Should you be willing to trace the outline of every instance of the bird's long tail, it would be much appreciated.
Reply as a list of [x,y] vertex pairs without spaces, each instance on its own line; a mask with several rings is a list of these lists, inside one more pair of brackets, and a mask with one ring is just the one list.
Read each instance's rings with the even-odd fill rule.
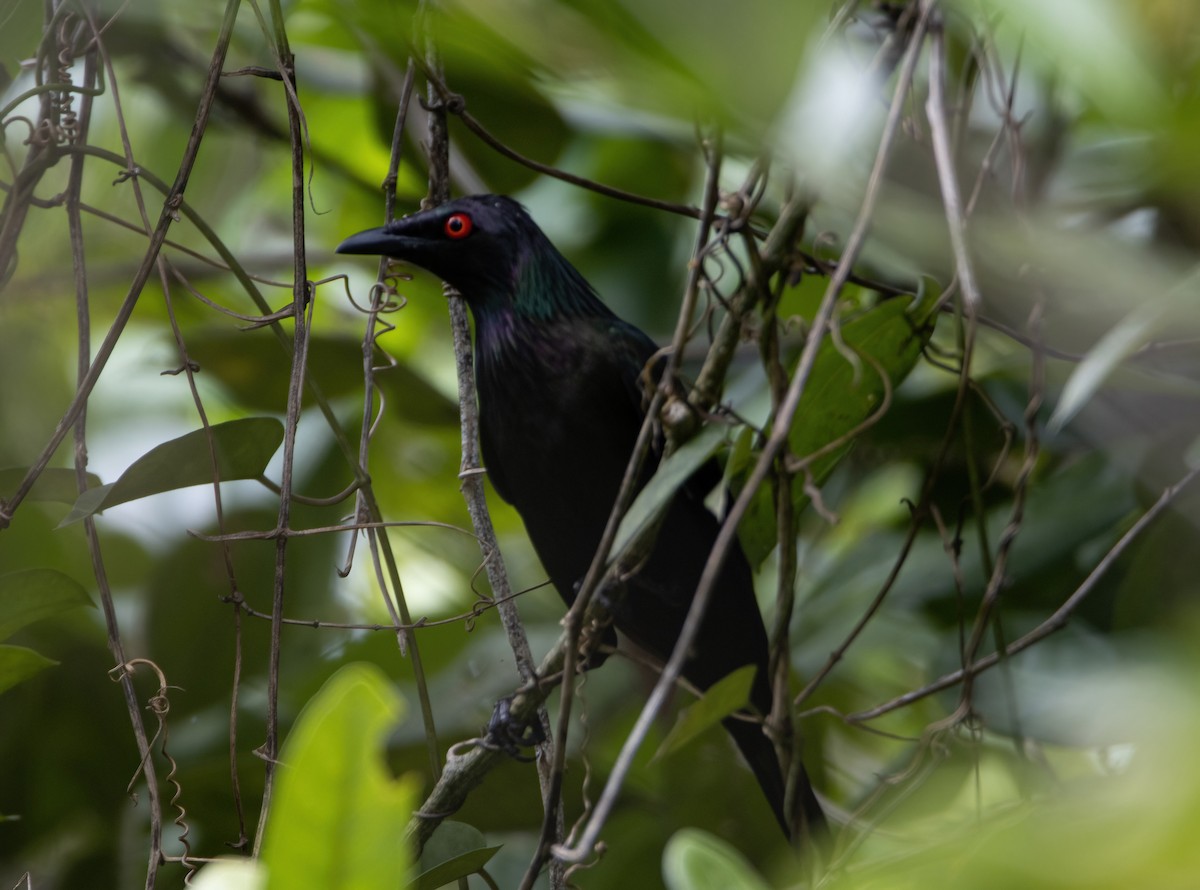
[[791,809],[796,819],[790,818],[785,802],[785,783],[774,747],[758,723],[732,718],[723,721],[723,725],[732,737],[755,776],[782,829],[789,838],[811,836],[818,837],[828,831],[824,814],[806,774],[802,772],[797,788],[796,799]]

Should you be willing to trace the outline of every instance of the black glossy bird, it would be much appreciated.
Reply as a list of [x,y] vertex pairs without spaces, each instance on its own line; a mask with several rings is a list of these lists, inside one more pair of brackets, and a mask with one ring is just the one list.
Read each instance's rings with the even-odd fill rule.
[[[341,253],[384,255],[412,263],[435,274],[461,292],[473,314],[481,446],[487,472],[497,492],[520,512],[537,554],[568,605],[594,556],[646,411],[640,375],[658,348],[646,334],[609,311],[580,273],[555,248],[521,205],[506,196],[480,195],[459,199],[350,237],[336,249]],[[669,506],[652,553],[631,580],[613,615],[616,627],[638,645],[665,662],[673,650],[719,526],[703,501],[720,477],[710,465],[682,487]],[[702,690],[747,663],[757,666],[750,702],[761,715],[771,710],[767,639],[745,555],[736,546],[728,557],[683,675]],[[791,835],[780,765],[760,724],[731,718],[723,722],[752,769],[780,825]],[[815,829],[823,825],[822,811],[805,776],[798,793],[797,821]],[[647,461],[642,483],[653,473],[656,456]]]

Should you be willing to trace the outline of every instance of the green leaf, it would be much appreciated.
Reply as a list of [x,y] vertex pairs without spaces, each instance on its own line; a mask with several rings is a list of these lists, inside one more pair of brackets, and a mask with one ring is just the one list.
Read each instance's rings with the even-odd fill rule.
[[[789,436],[792,453],[801,458],[815,453],[850,432],[874,413],[883,401],[889,384],[893,390],[914,367],[931,329],[925,327],[936,293],[927,293],[910,307],[903,298],[891,299],[842,325],[839,332],[847,351],[841,351],[831,339],[826,339],[819,351]],[[850,447],[848,443],[816,460],[813,465],[813,475],[822,479]],[[886,385],[881,373],[888,375]]]
[[31,649],[16,646],[0,645],[0,693],[28,679],[48,667],[57,665],[58,662],[45,657]]
[[41,568],[0,575],[0,640],[6,639],[19,629],[39,620],[82,605],[93,606],[85,590],[78,582],[56,570]]
[[[881,408],[889,388],[894,391],[914,367],[931,332],[930,318],[939,293],[930,285],[913,302],[894,297],[839,326],[842,349],[829,338],[822,342],[788,437],[792,455],[802,459],[834,446],[811,461],[808,469],[818,485],[850,450],[854,439],[835,445]],[[753,567],[757,567],[776,546],[775,510],[768,487],[760,487],[739,530],[741,543]],[[793,500],[797,514],[807,506],[808,499],[801,484],[794,485]],[[742,482],[753,463],[748,461]]]
[[684,829],[672,836],[663,853],[663,876],[668,890],[770,890],[769,886],[738,851],[725,842],[707,833],[694,829]]
[[204,866],[190,883],[190,890],[263,890],[266,886],[267,872],[260,862],[245,858],[229,858],[215,861]]
[[[1110,748],[1096,739],[1087,747],[1091,768],[1065,773],[1059,768],[1050,780],[1026,769],[1012,801],[995,807],[981,800],[980,783],[987,783],[987,747],[972,751],[971,777],[961,796],[959,812],[942,811],[920,825],[936,839],[913,845],[910,835],[898,844],[880,844],[850,866],[856,888],[899,890],[950,887],[978,890],[1125,890],[1136,887],[1189,887],[1200,872],[1200,846],[1194,842],[1200,827],[1200,776],[1193,748],[1200,726],[1194,686],[1197,666],[1189,639],[1184,657],[1169,670],[1161,670],[1143,655],[1103,668],[1076,663],[1066,699],[1058,688],[1044,692],[1045,714],[1074,725],[1071,732],[1098,725],[1116,729],[1127,743]],[[1035,647],[1014,658],[1014,666],[1039,648]],[[1072,703],[1070,713],[1058,713],[1062,703]],[[1057,759],[1064,749],[1048,747]]]
[[1006,27],[997,29],[997,43],[1020,46],[1036,66],[1050,65],[1056,76],[1077,89],[1110,118],[1136,121],[1146,126],[1160,118],[1170,102],[1161,85],[1159,67],[1161,60],[1144,30],[1147,14],[1138,15],[1136,5],[1095,0],[1057,0],[1049,4],[1038,0],[959,0],[954,4],[969,16],[1002,15]]
[[433,890],[480,871],[501,847],[487,846],[482,832],[469,824],[444,820],[425,844],[420,859],[420,874],[407,886],[413,890]]
[[769,485],[763,485],[754,494],[738,528],[738,536],[744,552],[753,569],[757,570],[776,545],[777,541],[775,505]]
[[[223,481],[258,478],[283,440],[283,425],[274,418],[259,417],[241,419],[214,425],[208,430],[198,430],[157,446],[134,462],[115,483],[89,490],[78,497],[73,508],[59,527],[70,525],[109,507],[155,494],[202,484],[211,484],[215,477]],[[217,456],[215,473],[212,460],[213,452]],[[212,451],[208,444],[211,433]]]
[[612,550],[615,559],[634,537],[655,520],[659,512],[690,476],[711,457],[726,439],[728,428],[719,424],[711,424],[703,428],[698,434],[661,462],[654,475],[638,494],[622,520]]
[[[74,469],[60,468],[47,468],[42,471],[27,496],[27,500],[50,501],[73,504],[79,495]],[[14,492],[27,475],[28,468],[17,467],[0,469],[0,492]],[[100,478],[94,474],[86,473],[88,488],[92,488],[100,485]]]
[[757,666],[748,664],[725,676],[706,691],[699,701],[680,712],[673,727],[656,752],[656,756],[664,756],[680,749],[705,731],[748,704]]
[[267,865],[269,890],[317,887],[327,890],[368,890],[401,886],[410,875],[410,853],[402,831],[416,804],[419,777],[414,774],[397,780],[390,775],[383,756],[386,737],[403,715],[403,703],[384,674],[376,666],[356,662],[339,670],[306,705],[283,748],[278,791],[266,834],[262,861]]
[[1074,369],[1046,426],[1052,432],[1058,432],[1086,405],[1121,363],[1152,340],[1162,328],[1168,306],[1165,299],[1138,306],[1101,337]]

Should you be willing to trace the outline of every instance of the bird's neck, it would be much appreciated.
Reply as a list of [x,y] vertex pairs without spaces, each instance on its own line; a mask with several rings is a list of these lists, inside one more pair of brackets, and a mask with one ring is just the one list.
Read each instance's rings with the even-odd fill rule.
[[595,317],[610,318],[614,315],[599,299],[587,281],[558,251],[548,245],[548,249],[530,253],[516,265],[510,280],[471,301],[476,324],[477,352],[481,358],[527,347],[544,338],[558,336],[562,324],[576,318]]

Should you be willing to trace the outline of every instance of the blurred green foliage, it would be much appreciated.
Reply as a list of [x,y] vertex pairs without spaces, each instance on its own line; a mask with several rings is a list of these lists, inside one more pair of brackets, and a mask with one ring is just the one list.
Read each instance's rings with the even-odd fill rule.
[[269,890],[302,886],[346,888],[398,887],[411,876],[411,854],[404,844],[394,843],[394,825],[407,818],[417,804],[418,777],[414,775],[395,780],[388,773],[382,743],[405,711],[388,678],[372,665],[352,664],[340,669],[305,707],[283,750],[278,795],[261,855]]
[[[956,165],[970,220],[966,234],[984,298],[967,387],[955,373],[965,336],[926,110],[928,49],[918,64],[857,273],[870,280],[947,300],[921,356],[903,337],[890,409],[821,474],[819,511],[797,484],[799,577],[791,641],[797,689],[819,672],[870,608],[902,552],[908,557],[874,617],[803,705],[804,759],[843,831],[835,882],[855,887],[1184,887],[1194,883],[1200,773],[1194,765],[1196,574],[1200,495],[1189,488],[1115,561],[1061,631],[976,679],[967,720],[955,723],[961,685],[861,722],[849,719],[953,672],[1007,538],[1000,602],[979,654],[1021,637],[1060,607],[1146,509],[1194,464],[1200,423],[1196,262],[1200,259],[1200,7],[1188,0],[960,1],[942,3]],[[535,160],[657,200],[699,205],[706,170],[695,132],[724,128],[723,190],[735,195],[756,160],[772,161],[754,223],[768,230],[790,193],[813,198],[796,261],[779,293],[780,349],[792,364],[860,206],[917,3],[824,4],[446,0],[421,23],[415,2],[300,0],[284,5],[308,135],[306,249],[314,291],[310,374],[355,451],[363,414],[363,312],[375,269],[331,253],[344,235],[378,223],[398,94],[409,54],[429,28],[464,108],[506,145]],[[149,823],[134,744],[99,609],[67,608],[100,595],[83,523],[59,528],[75,497],[71,444],[0,532],[0,618],[5,644],[40,660],[0,697],[0,886],[30,873],[33,888],[143,885]],[[211,490],[166,470],[154,495],[111,507],[95,520],[126,655],[154,660],[170,684],[169,740],[194,855],[214,855],[253,832],[261,802],[269,622],[233,610],[234,591],[257,613],[270,613],[276,555],[274,540],[211,541],[196,535],[273,530],[279,500],[252,480],[223,483],[220,525]],[[417,631],[440,748],[478,735],[496,701],[520,682],[495,613],[470,614],[488,584],[459,491],[459,438],[451,342],[440,284],[416,273],[369,357],[383,398],[368,464],[414,618],[455,619]],[[153,275],[87,407],[88,485],[113,483],[155,448],[201,429],[171,325],[199,365],[195,388],[211,425],[284,415],[290,356],[275,337],[194,299],[188,288],[243,315],[259,312],[203,233],[185,218],[170,227],[170,295]],[[714,730],[656,759],[672,721],[654,727],[603,835],[606,855],[572,877],[580,887],[697,887],[726,868],[748,887],[806,881],[734,752]],[[63,194],[71,160],[64,156],[41,178],[0,281],[0,498],[9,498],[63,416],[74,394],[78,320]],[[665,341],[673,328],[695,231],[692,219],[614,200],[535,173],[482,143],[452,115],[454,190],[514,192],[614,309]],[[293,537],[287,548],[285,616],[279,709],[285,731],[339,668],[375,664],[411,706],[386,736],[388,766],[407,783],[432,782],[413,668],[388,625],[364,539],[347,574],[349,533]],[[293,255],[286,103],[277,80],[226,76],[185,197],[277,309],[289,302]],[[125,126],[138,167],[170,183],[179,165],[221,19],[215,3],[98,3],[110,71],[87,140],[120,154]],[[133,180],[94,156],[82,175],[83,236],[92,348],[108,331],[146,247]],[[564,799],[573,820],[607,774],[654,678],[629,660],[614,659],[581,683],[585,721],[572,735]],[[533,766],[511,762],[494,772],[456,817],[500,849],[486,866],[501,887],[517,886],[534,847],[542,811]],[[15,100],[33,86],[43,4],[16,0],[0,11],[3,219],[10,220],[36,99]],[[345,490],[355,476],[309,389],[298,429],[295,491],[320,499]],[[829,347],[811,400],[849,411],[848,422],[796,426],[798,453],[845,432],[882,395]],[[765,425],[772,404],[755,343],[743,344],[726,390],[742,422]],[[425,192],[424,114],[414,102],[402,143],[397,209],[411,211]],[[489,497],[515,590],[545,581],[513,510]],[[559,634],[560,600],[543,587],[519,600],[536,654]],[[840,307],[844,338],[904,306],[855,284]],[[274,64],[250,8],[241,9],[225,69]],[[758,511],[761,600],[770,619],[778,571],[771,510]],[[716,317],[745,272],[744,250],[707,258]],[[294,529],[337,526],[352,504],[294,501]],[[404,819],[371,810],[382,849],[400,849]],[[230,713],[237,664],[235,763],[240,799],[230,784]],[[730,478],[758,443],[746,432],[733,443]],[[912,511],[925,493],[929,519],[908,541]],[[140,670],[134,678],[142,707],[158,685]],[[162,198],[140,178],[152,226]],[[159,886],[180,884],[182,866],[165,864]],[[169,823],[165,853],[183,852]]]

